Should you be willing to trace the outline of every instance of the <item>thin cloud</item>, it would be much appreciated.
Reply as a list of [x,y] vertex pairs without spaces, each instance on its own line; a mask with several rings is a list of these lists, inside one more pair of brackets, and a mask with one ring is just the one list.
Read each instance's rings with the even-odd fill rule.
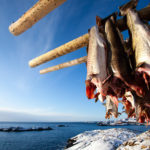
[[[29,68],[28,63],[29,59],[40,55],[51,49],[53,47],[54,39],[57,28],[60,22],[61,12],[60,8],[59,10],[58,8],[57,11],[53,12],[43,20],[40,21],[42,22],[38,24],[35,28],[33,26],[32,31],[30,28],[27,34],[25,33],[19,37],[15,38],[17,55],[18,63],[19,61],[17,68],[18,66],[19,71],[17,72],[19,76],[16,80],[13,81],[17,87],[21,90],[30,90],[30,87],[34,87],[33,86],[32,80],[33,82],[35,79],[35,73],[36,73],[37,76],[41,76],[36,72],[32,74],[31,75],[32,69]],[[36,77],[38,79],[40,79],[40,77]]]
[[[59,113],[52,113],[44,112],[46,113],[41,112],[40,113],[41,109],[37,110],[39,109],[25,110],[20,110],[5,108],[0,108],[0,117],[1,115],[0,121],[88,121],[89,117],[87,116],[77,115],[69,114],[71,115]],[[97,119],[95,118],[94,118],[92,119]]]

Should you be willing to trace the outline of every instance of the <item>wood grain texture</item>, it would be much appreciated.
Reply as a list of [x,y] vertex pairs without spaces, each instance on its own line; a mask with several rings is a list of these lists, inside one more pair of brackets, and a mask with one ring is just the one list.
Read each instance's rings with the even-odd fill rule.
[[22,33],[34,25],[34,24],[45,16],[50,12],[59,6],[67,0],[40,0],[31,8],[22,16],[15,22],[13,23],[9,26],[9,30],[12,34],[17,36],[18,35]]
[[74,40],[67,43],[50,51],[30,61],[29,64],[30,67],[35,67],[46,62],[54,59],[58,57],[62,56],[66,54],[74,51],[78,49],[88,45],[89,35],[88,33],[84,35],[75,39]]
[[40,74],[44,74],[50,72],[62,69],[68,67],[69,67],[83,63],[85,63],[87,60],[87,56],[82,57],[77,59],[75,59],[71,61],[67,62],[54,66],[41,70],[40,69]]
[[[46,62],[54,59],[58,57],[62,56],[66,54],[74,51],[78,49],[88,45],[89,39],[89,35],[88,33],[84,35],[65,44],[50,51],[30,61],[29,64],[30,67],[35,67],[42,64]],[[150,20],[150,5],[148,5],[148,6],[144,8],[139,11],[138,12],[141,18],[141,19],[146,20]],[[120,19],[117,21],[117,25],[121,32],[122,31],[123,31],[127,29],[127,27],[126,23],[124,19]]]

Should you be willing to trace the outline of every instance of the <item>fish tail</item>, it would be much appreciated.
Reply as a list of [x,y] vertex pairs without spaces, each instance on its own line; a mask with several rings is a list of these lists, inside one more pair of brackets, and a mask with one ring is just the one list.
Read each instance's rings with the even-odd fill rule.
[[96,17],[96,25],[98,26],[96,26],[99,32],[103,34],[104,34],[104,30],[103,27],[104,29],[103,19],[101,17],[97,16]]
[[128,10],[133,9],[135,9],[137,5],[139,0],[131,0],[131,1],[127,3],[120,7],[119,8],[120,11],[119,15],[125,16],[127,14]]
[[[115,12],[105,18],[104,18],[101,20],[101,24],[104,25],[107,20],[110,18],[111,18],[111,20],[113,20],[116,21],[117,15],[118,15],[118,12]],[[113,19],[112,18],[113,18]]]
[[99,28],[101,25],[102,18],[101,18],[98,16],[96,16],[96,23]]

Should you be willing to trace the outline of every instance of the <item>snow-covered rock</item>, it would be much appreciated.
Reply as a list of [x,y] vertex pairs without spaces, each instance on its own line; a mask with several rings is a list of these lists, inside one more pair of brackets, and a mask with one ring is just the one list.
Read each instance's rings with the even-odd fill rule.
[[150,150],[150,130],[148,131],[147,131],[137,136],[132,138],[126,142],[124,142],[121,146],[116,149],[119,150]]
[[128,139],[136,136],[136,133],[130,130],[124,129],[117,129],[113,128],[115,129],[99,130],[87,131],[72,138],[70,140],[74,141],[73,142],[71,147],[67,148],[67,150],[114,150],[120,145],[124,142],[128,140]]

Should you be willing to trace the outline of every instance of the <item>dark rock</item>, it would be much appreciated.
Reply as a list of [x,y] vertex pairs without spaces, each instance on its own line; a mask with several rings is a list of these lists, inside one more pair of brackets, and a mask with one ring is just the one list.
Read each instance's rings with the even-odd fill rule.
[[30,128],[25,131],[33,131],[35,129]]
[[65,125],[59,125],[56,127],[65,127]]
[[50,127],[46,127],[46,128],[41,127],[35,128],[29,128],[25,129],[27,128],[17,127],[11,127],[7,128],[0,128],[0,131],[3,132],[19,132],[32,131],[39,131],[50,130],[54,130]]
[[43,131],[44,129],[40,127],[38,129],[37,127],[37,131]]
[[45,130],[54,130],[50,127],[46,127],[48,128],[45,128]]
[[65,148],[66,149],[72,147],[74,144],[75,146],[76,138],[70,138],[72,139],[68,139],[67,144]]

